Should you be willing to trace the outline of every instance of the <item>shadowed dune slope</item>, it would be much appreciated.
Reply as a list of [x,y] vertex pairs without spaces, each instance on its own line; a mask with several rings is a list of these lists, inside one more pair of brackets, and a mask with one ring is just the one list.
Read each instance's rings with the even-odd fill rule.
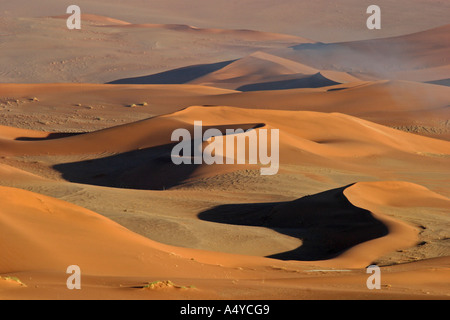
[[298,260],[322,260],[323,265],[334,266],[344,266],[369,264],[381,256],[402,248],[414,247],[419,244],[418,238],[419,228],[386,215],[389,207],[399,207],[410,208],[419,207],[440,208],[448,211],[450,207],[450,199],[431,191],[424,187],[411,183],[394,181],[390,182],[362,182],[284,203],[267,203],[226,205],[210,209],[199,214],[199,218],[220,223],[240,225],[263,226],[270,228],[282,233],[302,239],[302,246],[294,250],[277,254],[270,257],[279,259]]
[[[186,258],[191,257],[202,263],[223,263],[227,265],[251,264],[258,265],[264,262],[264,258],[242,256],[179,248],[160,244],[131,232],[115,223],[93,212],[60,200],[18,189],[1,187],[2,207],[0,211],[0,246],[3,252],[0,264],[0,274],[30,270],[61,271],[74,264],[80,265],[86,274],[95,275],[124,276],[180,277],[208,268]],[[414,227],[385,215],[382,206],[404,205],[448,208],[450,200],[415,184],[400,182],[378,182],[374,183],[360,183],[282,204],[259,204],[227,206],[199,214],[201,218],[223,223],[261,225],[298,236],[303,239],[303,246],[293,252],[280,254],[279,258],[315,260],[314,265],[360,268],[382,255],[392,251],[416,245],[418,230]],[[410,194],[417,198],[413,203],[409,203]],[[327,234],[330,240],[324,242],[323,237]],[[204,277],[209,275],[202,272]]]
[[291,236],[300,238],[303,242],[301,246],[294,250],[273,255],[272,258],[292,260],[324,260],[334,258],[346,250],[360,243],[385,236],[389,233],[385,225],[373,218],[370,212],[352,205],[342,193],[348,187],[344,187],[284,203],[272,203],[229,205],[214,208],[199,214],[200,219],[222,223],[242,225],[263,226]]
[[223,62],[185,67],[160,73],[152,75],[139,77],[120,79],[108,83],[110,84],[182,84],[187,83],[198,78],[222,68],[228,65],[234,61],[226,61]]
[[[448,154],[448,142],[409,134],[347,115],[336,113],[329,114],[316,112],[299,111],[252,110],[230,107],[190,107],[181,111],[140,121],[133,123],[109,128],[94,132],[57,139],[41,141],[21,141],[13,140],[10,136],[3,137],[0,131],[2,153],[16,155],[51,154],[92,154],[125,152],[140,149],[163,145],[171,143],[171,135],[174,130],[180,128],[186,128],[193,132],[194,121],[202,121],[204,126],[231,126],[235,128],[249,124],[265,124],[267,128],[280,129],[285,139],[280,139],[282,144],[286,144],[325,157],[359,155],[378,154],[377,148],[384,148],[414,153],[423,152]],[[351,142],[349,149],[344,151],[339,151],[342,143]],[[366,148],[359,149],[358,142],[364,143]]]
[[316,74],[318,70],[294,61],[282,58],[263,52],[256,52],[248,56],[240,59],[224,67],[219,70],[215,71],[191,81],[192,84],[198,84],[221,87],[231,89],[236,89],[245,85],[249,85],[257,83],[274,81],[281,76],[308,75]]
[[299,88],[316,88],[332,86],[340,84],[325,77],[320,73],[316,74],[311,76],[290,77],[291,79],[284,80],[280,80],[269,82],[257,83],[242,86],[236,89],[244,92],[251,91],[277,90],[285,90]]
[[110,82],[113,84],[181,84],[186,83],[238,90],[242,91],[273,90],[300,88],[312,88],[329,86],[341,83],[360,81],[359,79],[343,72],[327,70],[318,72],[319,70],[292,60],[286,59],[264,52],[256,52],[250,55],[234,61],[221,62],[205,65],[198,65],[172,70],[157,74],[134,78],[122,79]]

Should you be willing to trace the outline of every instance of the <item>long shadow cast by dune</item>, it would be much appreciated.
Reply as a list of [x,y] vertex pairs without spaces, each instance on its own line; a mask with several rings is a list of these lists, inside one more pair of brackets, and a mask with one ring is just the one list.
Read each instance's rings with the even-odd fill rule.
[[128,78],[120,79],[107,83],[109,84],[184,84],[206,75],[213,72],[225,67],[236,60],[231,60],[217,63],[189,66],[155,74],[146,76]]
[[182,165],[178,166],[173,163],[171,157],[171,150],[175,144],[171,144],[155,147],[132,151],[102,158],[55,165],[53,168],[62,173],[62,177],[71,182],[101,186],[120,188],[151,190],[164,190],[175,186],[179,184],[191,174],[199,165]]
[[303,244],[294,250],[271,255],[270,258],[285,260],[314,261],[323,260],[334,258],[355,245],[387,235],[388,231],[387,227],[373,216],[369,211],[353,206],[345,196],[343,192],[348,186],[309,196],[289,202],[223,205],[203,212],[198,215],[200,219],[212,222],[248,226],[259,226],[269,228],[283,234],[301,239]]
[[[119,188],[123,188],[149,190],[165,190],[182,184],[200,166],[192,162],[192,164],[175,165],[172,160],[172,151],[174,147],[178,142],[127,152],[105,157],[69,163],[58,164],[52,167],[62,173],[62,177],[68,181],[77,183]],[[251,123],[249,124],[227,125],[215,126],[223,135],[227,135],[227,129],[232,129],[253,130],[258,128],[265,127],[265,123]],[[194,155],[194,148],[199,147],[199,142],[191,142],[191,155]],[[210,126],[204,126],[203,130],[207,130],[213,128]]]
[[[239,87],[237,90],[245,92],[256,91],[283,90],[293,89],[308,88],[318,88],[341,84],[325,77],[319,73],[307,76],[303,75],[298,75],[297,78],[283,80],[258,83],[250,84]],[[291,75],[288,77],[292,77]]]
[[14,140],[19,141],[41,141],[58,139],[73,136],[78,135],[84,133],[51,133],[46,137],[39,138],[35,137],[18,137]]
[[450,78],[446,79],[444,79],[432,81],[425,82],[425,83],[439,85],[446,86],[450,86]]

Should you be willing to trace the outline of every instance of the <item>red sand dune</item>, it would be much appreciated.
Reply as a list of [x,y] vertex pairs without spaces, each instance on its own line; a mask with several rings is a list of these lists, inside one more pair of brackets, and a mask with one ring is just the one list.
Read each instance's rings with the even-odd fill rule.
[[[123,152],[162,145],[170,143],[171,132],[180,127],[192,128],[194,121],[201,119],[206,126],[236,125],[250,123],[264,123],[267,128],[279,128],[285,136],[280,142],[325,157],[341,157],[370,155],[379,153],[378,148],[382,148],[412,153],[425,152],[443,154],[448,154],[448,149],[449,142],[413,135],[372,123],[343,114],[329,114],[313,112],[306,112],[263,110],[256,111],[229,107],[190,107],[179,112],[133,123],[75,136],[45,141],[15,141],[10,129],[6,130],[6,134],[1,132],[2,139],[0,143],[4,154],[15,155],[54,154],[72,154],[116,152]],[[349,143],[349,148],[343,150],[339,147],[341,143]],[[359,143],[364,144],[366,148],[360,148]],[[31,135],[38,136],[38,132]]]
[[[311,76],[319,74],[325,78],[315,84],[315,87],[323,87],[332,85],[325,80],[334,81],[340,83],[359,82],[359,79],[347,73],[343,72],[327,70],[320,70],[292,60],[282,58],[275,55],[263,52],[258,52],[238,60],[221,69],[196,79],[190,82],[192,84],[198,84],[223,88],[242,90],[240,88],[246,85],[266,84],[268,89],[276,90],[276,82],[299,79],[306,76]],[[301,85],[293,83],[290,88],[300,88]],[[311,84],[305,84],[306,88]],[[251,91],[257,91],[256,88]]]
[[[313,263],[291,262],[276,262],[269,259],[225,254],[178,248],[159,244],[137,235],[114,223],[92,212],[59,200],[17,189],[1,187],[2,205],[0,212],[1,246],[0,274],[19,275],[26,287],[4,280],[0,281],[0,292],[5,298],[17,296],[19,288],[22,296],[37,297],[70,296],[70,292],[65,288],[64,273],[67,266],[75,264],[81,266],[85,286],[83,298],[96,298],[98,293],[110,298],[162,298],[172,297],[209,298],[218,297],[219,292],[224,292],[226,297],[235,295],[226,289],[228,280],[244,281],[244,286],[274,299],[284,291],[283,297],[287,298],[285,289],[280,284],[287,275],[293,282],[292,274],[278,271],[300,268],[306,271],[314,266],[318,267],[361,268],[383,253],[414,245],[417,241],[415,228],[384,215],[381,206],[402,205],[448,206],[449,199],[435,194],[419,186],[407,183],[391,182],[359,183],[343,191],[353,204],[372,210],[374,216],[389,227],[389,235],[359,245],[347,251],[336,259]],[[138,288],[156,279],[176,279],[187,286],[187,281],[194,282],[197,289],[191,289],[147,292]],[[421,284],[442,295],[442,289],[423,273],[418,277],[413,268],[408,273],[410,284]],[[333,281],[337,284],[359,288],[354,275],[349,277],[336,277]],[[391,272],[397,269],[391,267],[384,272],[393,284],[386,296],[398,294],[396,285],[404,280],[391,278]],[[269,288],[248,280],[260,277],[262,271],[280,289],[276,289],[269,283]],[[313,286],[320,286],[321,280],[309,273],[299,278]],[[447,259],[432,264],[442,277],[449,277],[444,271]],[[408,202],[412,193],[417,198],[414,204]],[[275,264],[281,267],[269,269],[263,266]],[[377,191],[368,196],[366,188]],[[217,279],[212,282],[204,282],[210,278]],[[414,290],[408,294],[415,296]]]

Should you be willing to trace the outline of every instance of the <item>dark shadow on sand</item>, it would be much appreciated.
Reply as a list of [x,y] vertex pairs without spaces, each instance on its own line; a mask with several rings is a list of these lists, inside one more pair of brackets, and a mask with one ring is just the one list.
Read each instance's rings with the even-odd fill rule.
[[191,165],[174,165],[171,158],[171,153],[172,149],[175,144],[171,144],[123,153],[102,158],[55,165],[53,168],[62,173],[62,177],[66,180],[71,182],[108,187],[133,189],[152,190],[162,190],[171,188],[178,185],[192,174],[198,166],[193,164]]
[[[171,155],[173,148],[178,142],[172,143],[118,154],[106,157],[68,163],[64,163],[53,166],[54,169],[60,172],[65,180],[76,183],[86,184],[109,187],[148,190],[163,190],[172,188],[181,184],[192,175],[199,165],[195,165],[192,158],[192,164],[187,164],[175,165],[172,160]],[[227,129],[241,129],[246,131],[264,127],[265,123],[251,123],[247,124],[239,124],[216,126],[214,128],[220,130],[222,135],[227,135]],[[191,155],[194,155],[194,148],[198,146],[203,141],[191,142]],[[204,125],[203,130],[205,131],[213,127]]]
[[387,235],[388,231],[387,227],[375,218],[369,211],[353,206],[348,200],[343,193],[347,186],[288,202],[222,205],[203,212],[198,215],[200,219],[207,221],[226,224],[249,226],[259,226],[269,228],[283,234],[301,239],[303,244],[294,250],[273,255],[269,257],[284,260],[314,261],[334,258],[355,245]]
[[31,137],[19,137],[14,140],[18,141],[40,141],[51,140],[69,137],[82,134],[84,133],[51,133],[46,137],[41,138]]
[[268,82],[251,84],[245,85],[236,89],[244,92],[255,91],[283,90],[293,89],[308,88],[317,88],[331,86],[340,84],[340,83],[330,80],[319,73],[307,76],[303,75],[299,76],[299,78]]
[[236,60],[231,60],[217,63],[189,66],[155,74],[145,76],[128,78],[120,79],[107,83],[109,84],[184,84],[206,75],[213,72],[225,67]]
[[438,85],[445,86],[450,86],[450,78],[446,79],[444,79],[432,81],[425,82],[425,83]]

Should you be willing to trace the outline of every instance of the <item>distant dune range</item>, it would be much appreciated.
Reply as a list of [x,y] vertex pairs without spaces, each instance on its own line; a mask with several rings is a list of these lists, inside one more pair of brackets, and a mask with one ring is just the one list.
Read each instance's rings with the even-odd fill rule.
[[[186,25],[172,24],[147,24],[133,25],[123,21],[103,16],[82,13],[82,30],[67,30],[66,19],[68,15],[52,17],[19,18],[11,17],[0,18],[0,33],[2,37],[1,43],[9,43],[2,50],[0,73],[0,81],[12,83],[29,83],[78,82],[103,83],[130,76],[161,72],[196,64],[205,64],[237,59],[259,50],[263,50],[288,47],[301,43],[310,43],[314,41],[297,36],[248,30],[220,29],[201,29]],[[31,45],[37,40],[34,52],[24,57],[25,48]],[[22,53],[21,59],[17,59],[17,51]],[[184,52],[180,56],[177,52]],[[54,45],[57,40],[58,46]]]
[[[141,29],[145,28],[164,29],[185,32],[192,32],[204,34],[217,34],[230,35],[236,38],[242,37],[251,39],[253,41],[258,40],[280,40],[284,39],[290,41],[298,41],[313,42],[313,41],[294,36],[289,35],[265,32],[250,30],[215,29],[207,28],[209,29],[195,27],[193,26],[181,24],[153,24],[149,23],[141,24],[133,24],[125,21],[114,19],[108,17],[90,14],[82,14],[82,21],[101,25],[106,27],[110,26],[114,27],[133,28]],[[51,17],[67,20],[69,16],[68,14],[64,15]]]
[[[288,48],[275,49],[268,52],[258,52],[227,65],[221,69],[187,82],[177,81],[177,73],[172,71],[152,76],[141,77],[139,82],[135,79],[123,79],[111,82],[124,84],[138,83],[143,84],[146,78],[149,83],[182,83],[201,84],[245,91],[269,90],[301,88],[309,88],[329,86],[333,81],[344,83],[364,80],[397,79],[424,82],[434,82],[448,79],[450,69],[450,24],[439,28],[409,35],[390,38],[326,44],[322,43],[304,43]],[[314,78],[309,81],[304,81],[307,75]],[[201,65],[190,69],[204,69]],[[321,71],[321,79],[316,78]],[[169,79],[170,74],[173,78]]]
[[[347,0],[333,4],[323,0],[313,2],[289,0],[280,0],[275,3],[271,0],[239,2],[224,0],[215,0],[213,5],[210,0],[197,0],[195,6],[183,0],[143,0],[80,0],[76,3],[82,8],[82,12],[103,15],[135,24],[151,23],[158,24],[175,24],[194,25],[200,28],[239,29],[248,29],[304,36],[324,42],[348,41],[352,40],[385,37],[406,34],[429,29],[449,22],[447,14],[450,8],[448,3],[429,0],[399,0],[394,2],[387,0],[378,0],[377,4],[382,8],[382,30],[368,30],[365,25],[369,15],[365,12],[371,3],[358,0]],[[25,17],[56,16],[64,14],[67,7],[74,3],[64,0],[48,0],[34,3],[27,0],[16,0],[15,2],[3,2],[0,17]]]
[[[135,24],[108,17],[90,14],[83,14],[83,30],[71,31],[64,26],[67,15],[52,17],[16,19],[8,17],[0,21],[0,28],[9,44],[3,51],[0,71],[1,81],[14,83],[41,82],[91,82],[141,84],[178,84],[191,83],[235,89],[258,90],[260,83],[273,83],[275,89],[283,89],[326,86],[327,82],[309,81],[298,81],[319,73],[328,80],[343,83],[361,80],[376,80],[393,79],[426,82],[442,81],[449,78],[450,24],[417,33],[387,38],[331,43],[324,43],[297,36],[248,30],[201,28],[180,24]],[[17,64],[14,53],[34,38],[39,38],[39,49],[23,63]],[[235,61],[217,70],[207,67],[218,66],[225,61]],[[184,52],[183,56],[173,55],[174,50]],[[53,46],[54,39],[60,39],[58,48]],[[186,72],[193,73],[186,78]],[[31,32],[27,25],[32,25]],[[53,52],[50,56],[45,52]]]

